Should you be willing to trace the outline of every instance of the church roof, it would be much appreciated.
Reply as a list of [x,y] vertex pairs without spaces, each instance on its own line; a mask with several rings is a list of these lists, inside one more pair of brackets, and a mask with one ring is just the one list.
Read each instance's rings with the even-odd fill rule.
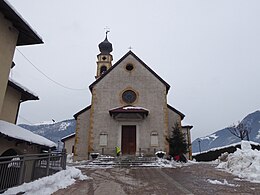
[[113,51],[112,45],[113,44],[109,42],[107,36],[107,32],[106,35],[105,40],[98,45],[99,49],[102,55],[103,54],[108,54]]
[[81,110],[75,114],[73,115],[76,120],[78,116],[91,108],[91,105],[90,105],[85,108]]
[[167,93],[170,88],[170,85],[165,81],[157,74],[148,66],[139,58],[130,50],[129,52],[128,52],[119,60],[109,69],[103,74],[95,81],[89,86],[89,88],[92,92],[93,87],[108,74],[117,66],[128,56],[131,55],[139,62],[150,72],[166,86],[167,91]]
[[174,112],[181,116],[182,121],[183,120],[185,116],[185,115],[173,107],[168,104],[167,103],[167,107],[173,111]]

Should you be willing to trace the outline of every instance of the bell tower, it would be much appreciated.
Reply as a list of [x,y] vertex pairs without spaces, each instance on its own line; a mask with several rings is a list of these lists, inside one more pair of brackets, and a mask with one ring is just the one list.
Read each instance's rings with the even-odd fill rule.
[[112,45],[108,40],[107,35],[109,31],[106,31],[106,35],[105,40],[98,45],[100,52],[101,53],[97,55],[97,72],[95,77],[96,79],[98,78],[112,66],[112,64],[113,56],[110,54],[113,50]]

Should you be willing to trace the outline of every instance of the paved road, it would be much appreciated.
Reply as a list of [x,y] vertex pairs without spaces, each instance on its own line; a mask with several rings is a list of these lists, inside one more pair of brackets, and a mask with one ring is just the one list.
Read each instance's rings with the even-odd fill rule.
[[[57,191],[54,195],[61,195],[68,194],[79,195],[83,194],[96,195],[117,195],[132,194],[139,195],[141,194],[148,195],[193,194],[204,195],[208,194],[212,195],[243,194],[241,195],[254,194],[260,194],[260,184],[243,181],[239,180],[230,174],[216,169],[213,164],[196,164],[188,166],[174,169],[164,168],[140,168],[122,169],[118,168],[104,169],[82,169],[83,173],[93,178],[85,181],[78,181],[74,184],[66,189]],[[218,185],[209,183],[206,179],[217,180],[223,182],[225,178],[228,184],[234,184],[233,186],[227,185]]]

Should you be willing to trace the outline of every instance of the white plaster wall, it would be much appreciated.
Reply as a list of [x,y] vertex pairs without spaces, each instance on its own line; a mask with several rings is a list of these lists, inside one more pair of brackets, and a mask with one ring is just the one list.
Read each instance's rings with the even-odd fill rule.
[[68,154],[72,154],[72,149],[75,143],[75,137],[74,136],[72,137],[67,139],[64,143],[64,148],[66,149],[67,153]]
[[89,137],[88,130],[89,132],[90,114],[90,110],[88,110],[78,115],[76,123],[76,131],[74,147],[74,159],[75,161],[80,160],[84,160],[88,159],[88,145]]
[[[95,94],[92,104],[94,110],[93,121],[93,130],[94,152],[101,152],[101,148],[99,145],[99,137],[100,133],[108,133],[108,145],[106,149],[113,154],[115,146],[118,144],[121,137],[121,126],[127,123],[127,121],[115,121],[109,114],[109,109],[126,105],[121,100],[121,93],[126,89],[132,89],[138,93],[138,98],[134,105],[143,107],[149,110],[149,114],[148,117],[141,121],[131,121],[131,124],[137,126],[137,150],[140,148],[148,150],[148,149],[153,150],[150,145],[150,134],[155,131],[158,132],[159,146],[155,149],[159,150],[159,149],[163,150],[165,146],[165,139],[164,132],[168,130],[168,124],[165,125],[166,118],[164,108],[167,104],[166,99],[166,86],[142,65],[131,55],[127,57],[116,67],[99,82],[95,85],[93,90]],[[133,71],[130,72],[125,69],[127,63],[132,63],[135,67]]]
[[[171,133],[172,131],[172,127],[174,127],[177,122],[180,126],[181,124],[181,116],[169,108],[168,109],[168,113],[169,121],[168,119],[169,126],[168,124],[169,129],[169,133]],[[169,136],[171,134],[167,135]]]
[[21,93],[9,86],[8,85],[5,95],[4,102],[3,104],[2,111],[0,111],[0,119],[11,123],[15,124],[16,120],[17,113],[20,102],[21,97]]
[[13,57],[15,49],[18,36],[18,32],[12,25],[12,23],[5,19],[2,13],[0,11],[0,112],[1,112],[5,95],[9,75],[11,67]]

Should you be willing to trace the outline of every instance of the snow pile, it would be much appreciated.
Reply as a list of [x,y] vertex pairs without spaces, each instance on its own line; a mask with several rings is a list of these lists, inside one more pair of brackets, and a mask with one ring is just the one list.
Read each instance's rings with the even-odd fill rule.
[[157,155],[162,153],[164,155],[167,153],[163,151],[158,151],[154,154]]
[[29,183],[25,183],[19,186],[8,189],[3,195],[7,195],[21,193],[25,192],[26,195],[36,195],[34,194],[43,195],[49,195],[60,189],[63,189],[70,185],[71,185],[76,181],[75,179],[83,180],[88,179],[90,178],[82,174],[80,170],[73,167],[67,167],[67,169],[59,172],[53,175],[39,179],[35,181]]
[[241,149],[237,148],[237,149],[238,150],[233,153],[228,155],[227,160],[226,162],[220,162],[220,164],[216,167],[219,168],[224,169],[241,178],[244,178],[250,181],[260,183],[260,151],[256,150],[252,150],[251,147],[250,142],[245,141],[241,141]]
[[67,163],[73,163],[73,158],[74,154],[67,154],[67,160],[66,158]]
[[0,133],[13,138],[26,141],[28,142],[46,146],[51,147],[56,147],[56,144],[53,142],[42,136],[35,134],[30,131],[16,125],[9,123],[5,121],[0,120]]
[[230,184],[228,183],[226,179],[225,178],[223,182],[216,180],[207,179],[207,183],[208,182],[215,185],[225,185],[233,187],[238,187],[241,185]]

